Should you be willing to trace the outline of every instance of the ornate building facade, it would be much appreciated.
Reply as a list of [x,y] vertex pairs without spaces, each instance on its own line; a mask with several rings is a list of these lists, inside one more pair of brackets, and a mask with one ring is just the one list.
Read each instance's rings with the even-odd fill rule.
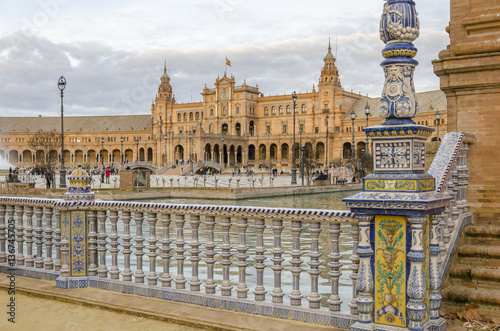
[[[123,162],[142,161],[150,162],[162,170],[182,161],[211,161],[227,167],[273,168],[289,171],[293,164],[292,146],[295,141],[295,160],[298,167],[300,145],[305,145],[305,156],[313,161],[314,165],[321,169],[335,160],[359,156],[362,150],[370,150],[369,142],[363,128],[379,124],[384,120],[378,113],[380,98],[371,98],[344,90],[341,84],[335,58],[329,45],[320,74],[319,82],[310,92],[293,95],[265,96],[258,87],[245,84],[237,85],[234,77],[223,76],[217,78],[212,89],[206,86],[201,93],[202,102],[177,103],[173,94],[174,89],[165,68],[149,115],[65,117],[64,158],[67,166],[73,168],[80,164],[88,168],[98,166],[119,165]],[[38,132],[60,132],[60,117],[2,117],[0,127],[0,155],[16,166],[34,166],[40,158],[54,157],[60,160],[61,148],[39,149],[30,143]],[[441,136],[446,133],[447,105],[444,93],[440,91],[417,93],[417,101],[420,111],[414,122],[435,127],[440,126]],[[435,132],[430,140],[438,140]],[[440,119],[436,119],[437,110],[440,114]]]

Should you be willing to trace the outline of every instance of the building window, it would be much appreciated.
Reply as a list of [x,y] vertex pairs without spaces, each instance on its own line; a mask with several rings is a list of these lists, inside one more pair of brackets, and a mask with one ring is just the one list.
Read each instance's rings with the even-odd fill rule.
[[267,124],[269,125],[266,125],[266,134],[269,135],[271,134],[271,125]]
[[187,121],[187,113],[184,113],[183,120],[186,121]]
[[268,116],[269,115],[269,111],[268,107],[265,107],[264,110],[264,116]]
[[284,110],[284,108],[281,104],[279,107],[279,115],[283,115],[284,113],[283,114]]
[[193,121],[193,114],[191,111],[189,114],[189,120],[192,121]]
[[305,114],[306,112],[306,104],[302,104],[301,109],[302,109],[302,113]]
[[214,114],[214,109],[210,109],[210,115],[213,116]]
[[299,124],[299,132],[305,133],[304,132],[304,124]]
[[240,114],[240,108],[238,107],[236,107],[236,114]]
[[223,107],[222,116],[226,116],[226,107]]
[[286,108],[286,114],[291,114],[291,107],[289,104]]
[[271,110],[271,115],[276,115],[276,108],[274,105]]
[[287,133],[287,125],[283,125],[282,128],[282,133],[285,134]]
[[179,112],[177,118],[178,122],[182,121],[181,120],[181,115]]
[[315,133],[319,133],[319,127],[315,127]]

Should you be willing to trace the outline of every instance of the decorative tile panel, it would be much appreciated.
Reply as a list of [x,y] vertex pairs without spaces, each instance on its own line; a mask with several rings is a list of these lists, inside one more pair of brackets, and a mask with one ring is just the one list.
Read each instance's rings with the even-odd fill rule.
[[378,171],[385,170],[383,171],[392,170],[411,170],[410,155],[410,141],[400,142],[375,142],[375,170]]
[[424,170],[425,168],[425,143],[423,142],[414,142],[413,145],[413,169],[416,170]]
[[406,217],[398,216],[378,215],[375,219],[375,277],[376,281],[375,296],[375,322],[378,323],[402,327],[406,327]]
[[87,276],[87,232],[86,211],[71,211],[70,222],[70,276]]

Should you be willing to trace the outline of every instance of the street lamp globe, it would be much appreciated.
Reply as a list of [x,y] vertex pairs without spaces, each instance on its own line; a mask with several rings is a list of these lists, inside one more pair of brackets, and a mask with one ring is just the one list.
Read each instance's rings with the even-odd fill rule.
[[60,187],[65,189],[66,185],[66,171],[64,163],[64,131],[63,100],[64,94],[63,92],[66,86],[66,79],[62,76],[61,76],[58,81],[58,89],[60,90],[61,104],[61,156],[60,179]]

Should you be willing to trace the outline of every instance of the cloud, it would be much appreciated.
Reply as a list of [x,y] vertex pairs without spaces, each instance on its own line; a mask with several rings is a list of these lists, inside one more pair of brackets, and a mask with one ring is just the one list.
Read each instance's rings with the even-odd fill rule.
[[[237,85],[242,84],[244,79],[252,86],[258,85],[262,93],[269,95],[310,91],[318,81],[328,45],[328,37],[332,37],[332,44],[343,87],[375,97],[379,95],[383,85],[383,73],[380,66],[383,44],[378,37],[378,24],[383,3],[361,0],[354,12],[351,4],[319,0],[312,6],[299,6],[293,2],[278,0],[272,2],[235,0],[193,1],[188,4],[176,1],[161,2],[148,0],[139,3],[131,0],[107,2],[97,9],[95,1],[47,0],[60,2],[60,7],[50,15],[36,1],[27,9],[11,0],[9,4],[14,17],[7,19],[8,27],[0,38],[0,116],[59,116],[60,98],[56,83],[60,75],[64,75],[68,83],[65,93],[65,115],[149,114],[163,70],[163,62],[167,60],[174,93],[178,102],[200,101],[203,86],[212,87],[218,75],[223,75],[226,55],[233,63],[226,73],[235,75]],[[433,74],[431,62],[448,42],[442,17],[446,14],[447,3],[427,0],[422,0],[417,4],[422,22],[421,36],[415,43],[419,51],[416,59],[420,62],[415,77],[417,91],[438,88],[439,79]],[[44,12],[50,19],[34,31],[21,30],[22,23],[30,20]]]

